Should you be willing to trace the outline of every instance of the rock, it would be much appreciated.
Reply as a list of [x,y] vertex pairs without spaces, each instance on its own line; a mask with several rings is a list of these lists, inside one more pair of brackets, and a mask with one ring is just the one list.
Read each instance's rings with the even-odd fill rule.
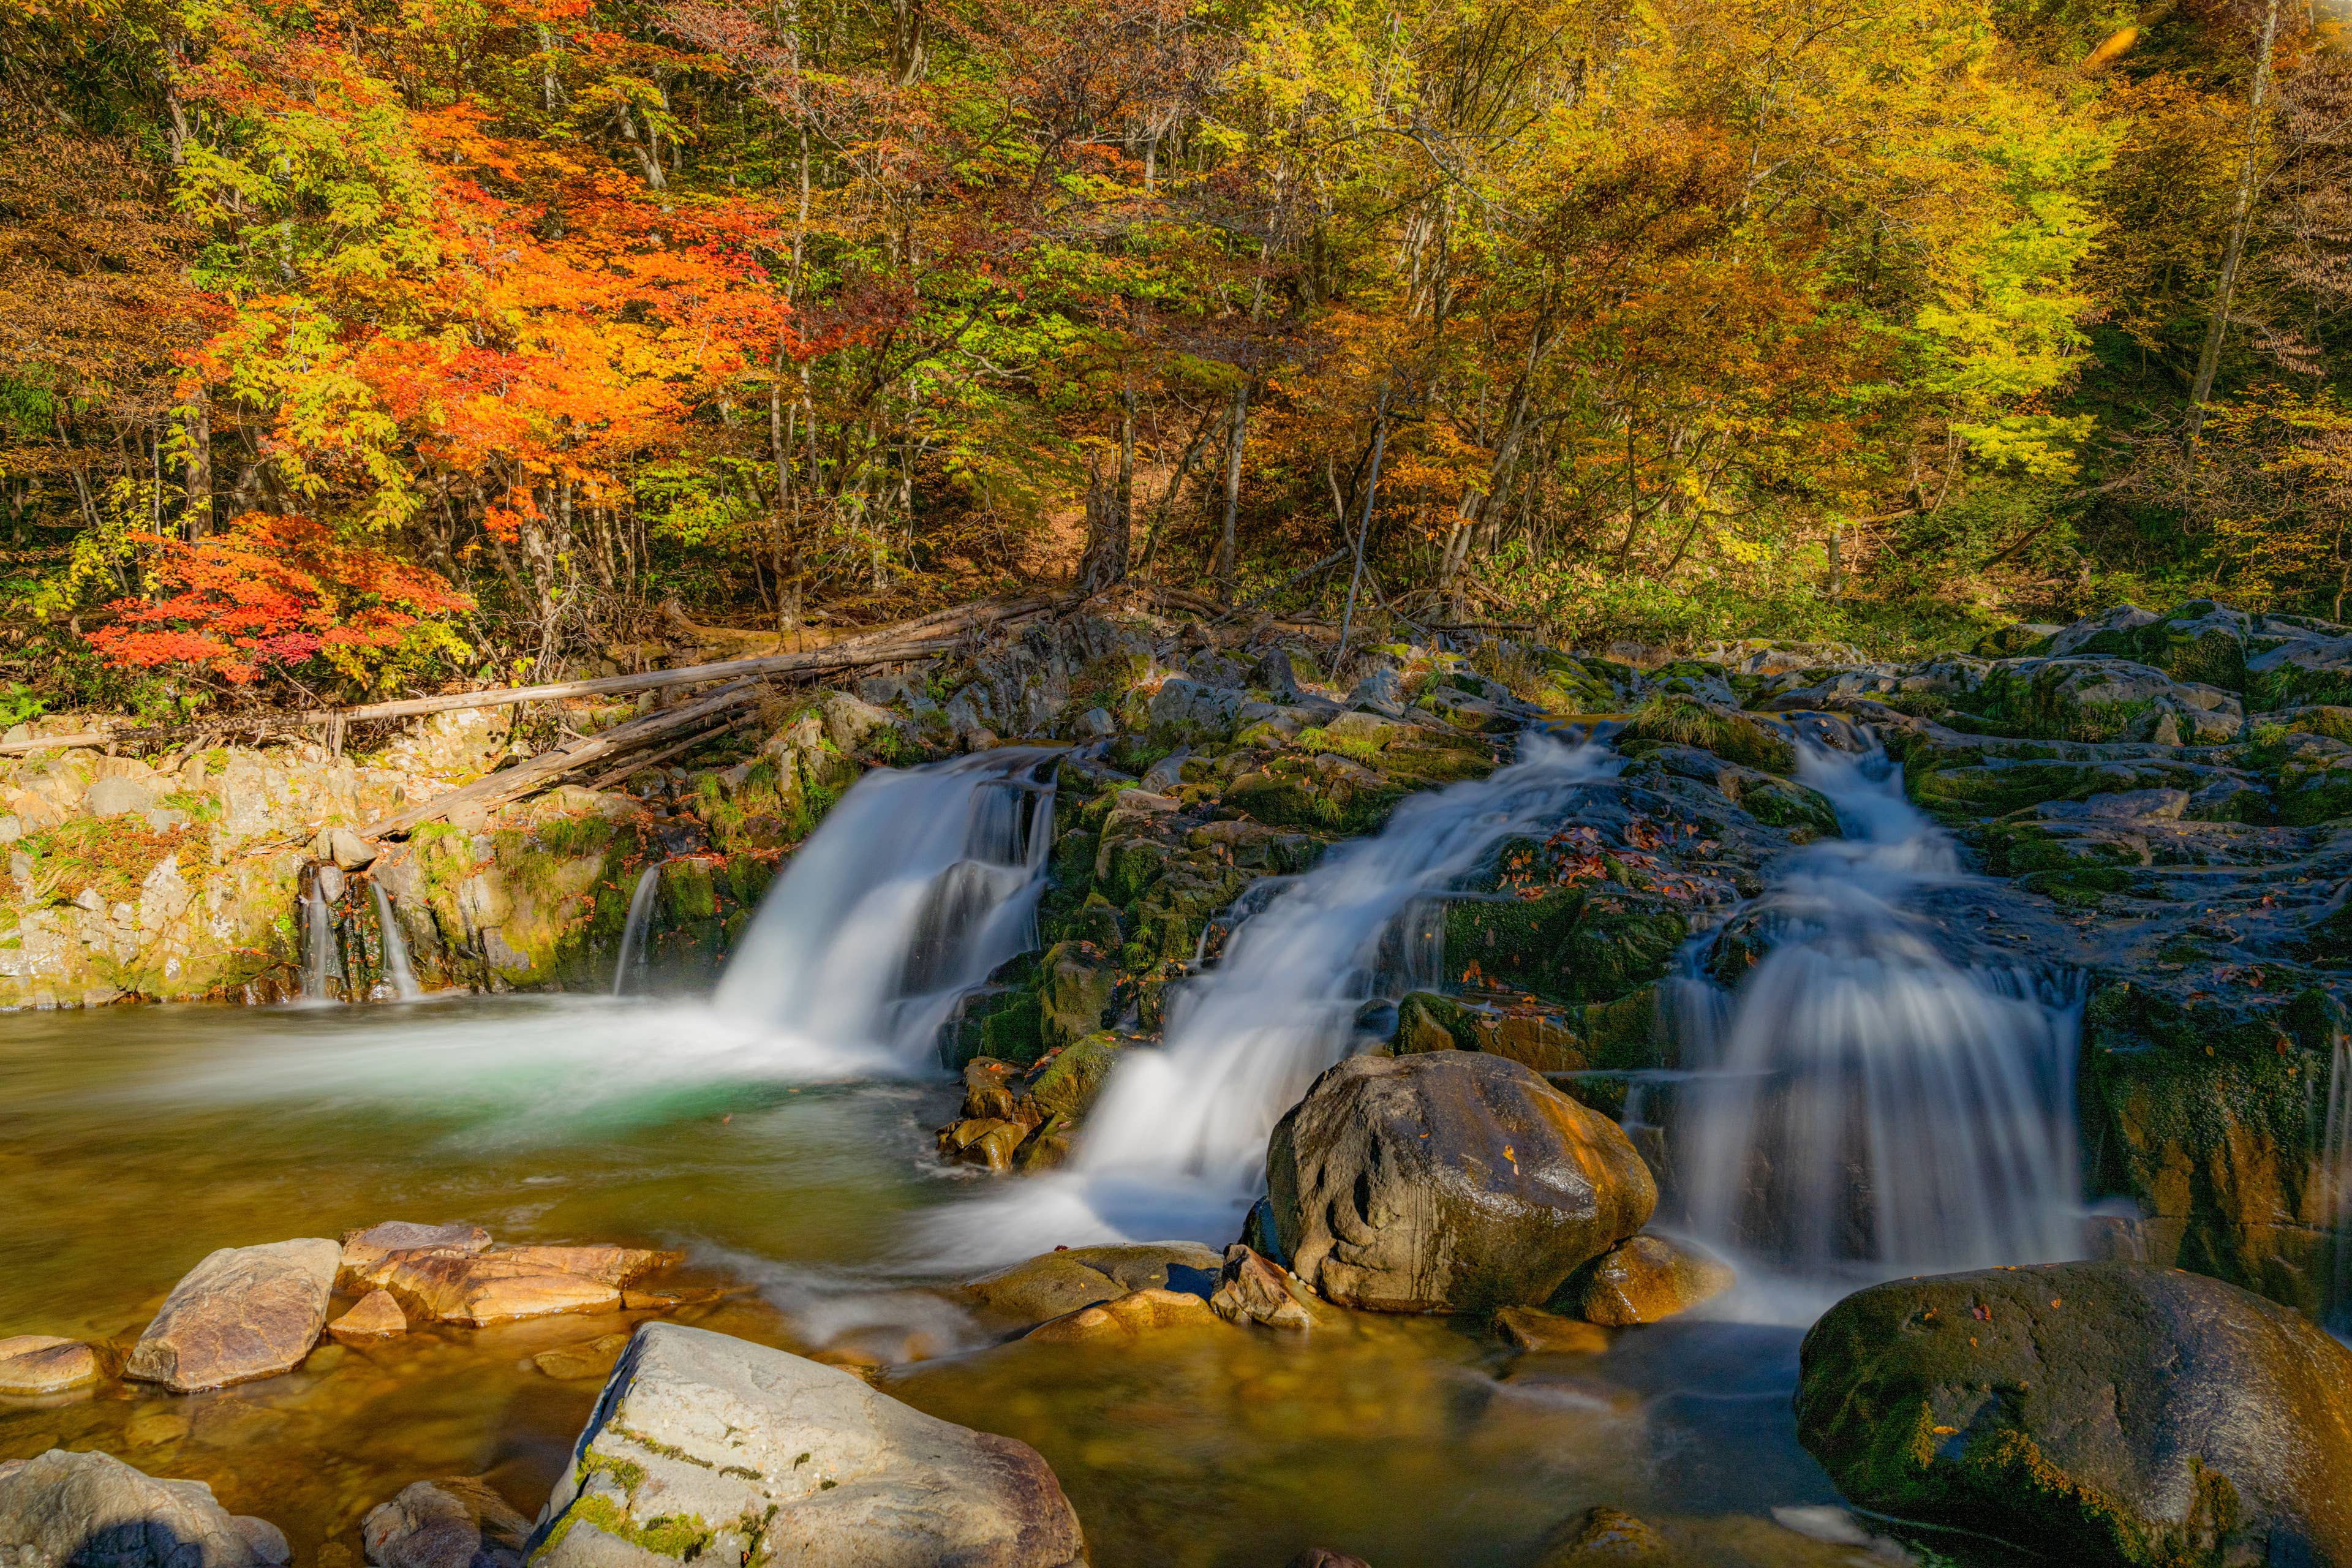
[[393,1295],[383,1289],[375,1289],[361,1299],[351,1310],[327,1325],[327,1331],[339,1340],[373,1339],[391,1337],[405,1332],[407,1326],[405,1318]]
[[1017,1121],[977,1117],[954,1123],[940,1131],[940,1150],[942,1156],[1001,1172],[1011,1169],[1013,1158],[1028,1134],[1028,1128]]
[[531,1360],[544,1375],[562,1381],[607,1377],[631,1341],[628,1333],[606,1334],[584,1344],[563,1346],[539,1352]]
[[0,1560],[13,1568],[274,1568],[289,1561],[283,1536],[267,1522],[229,1515],[204,1482],[154,1479],[105,1453],[51,1450],[35,1458],[0,1463]]
[[22,817],[15,813],[0,814],[0,844],[14,843],[23,837],[25,830]]
[[447,1478],[412,1483],[391,1500],[369,1510],[361,1526],[368,1563],[379,1568],[517,1568],[531,1528],[530,1521],[479,1479]]
[[124,777],[100,778],[91,784],[83,805],[90,816],[107,817],[146,811],[160,804],[156,786],[148,780]]
[[1039,1123],[1057,1118],[1076,1119],[1083,1117],[1107,1085],[1125,1048],[1116,1035],[1097,1032],[1062,1049],[1035,1074],[1024,1100],[1026,1113],[1022,1119]]
[[347,872],[363,869],[372,865],[377,858],[376,849],[356,833],[345,826],[322,827],[313,840],[311,852],[315,859],[331,863]]
[[1042,1034],[1046,1049],[1054,1050],[1070,1047],[1103,1027],[1121,973],[1116,961],[1084,942],[1064,942],[1050,949],[1040,961],[1039,999]]
[[1347,707],[1356,710],[1375,713],[1390,719],[1402,719],[1405,707],[1402,679],[1395,669],[1383,668],[1373,669],[1360,679],[1350,690],[1344,702]]
[[0,1396],[37,1396],[58,1393],[97,1382],[101,1371],[92,1348],[77,1341],[49,1336],[17,1336],[0,1340]]
[[1241,692],[1228,687],[1209,685],[1180,676],[1167,679],[1149,701],[1148,715],[1153,737],[1164,744],[1198,744],[1226,740],[1233,734],[1244,698]]
[[1296,701],[1302,694],[1290,654],[1286,649],[1275,648],[1265,654],[1259,661],[1255,673],[1256,684],[1268,692],[1276,702],[1286,704]]
[[1084,711],[1074,721],[1072,728],[1076,737],[1082,740],[1100,739],[1116,734],[1118,731],[1118,721],[1108,710],[1100,707],[1094,707]]
[[1148,1288],[1041,1324],[1023,1337],[1031,1341],[1066,1342],[1103,1340],[1134,1340],[1163,1330],[1203,1327],[1218,1320],[1209,1302],[1195,1293]]
[[599,1568],[661,1560],[629,1544],[656,1531],[662,1558],[717,1563],[747,1560],[803,1563],[955,1564],[960,1568],[1078,1568],[1087,1559],[1078,1522],[1050,1468],[1028,1445],[937,1420],[886,1396],[847,1372],[710,1331],[659,1322],[645,1325],[607,1385],[533,1533],[534,1568]]
[[2187,812],[2191,797],[2187,790],[2157,788],[2093,795],[2083,800],[2044,802],[2035,808],[2036,816],[2045,820],[2128,820],[2138,819],[2178,820]]
[[1325,1548],[1314,1547],[1304,1550],[1289,1561],[1288,1568],[1370,1568],[1370,1564],[1361,1559]]
[[1087,1247],[1046,1253],[965,1286],[965,1293],[978,1305],[1003,1317],[1033,1323],[1057,1317],[1141,1289],[1178,1288],[1205,1298],[1216,1285],[1223,1261],[1213,1249],[1190,1241]]
[[1655,1322],[1678,1314],[1727,1290],[1735,1280],[1732,1268],[1717,1259],[1650,1235],[1641,1235],[1622,1243],[1591,1264],[1577,1294],[1577,1310],[1587,1321],[1614,1327]]
[[844,692],[826,693],[819,706],[826,737],[844,753],[854,752],[877,731],[892,727],[897,722],[896,714]]
[[1538,1562],[1538,1568],[1675,1568],[1676,1559],[1668,1540],[1651,1525],[1624,1510],[1606,1506],[1593,1508],[1556,1532],[1552,1542]]
[[2065,1562],[2104,1563],[2352,1563],[2352,1353],[2300,1315],[2217,1280],[2134,1263],[2094,1262],[1991,1270],[1890,1282],[1846,1297],[1806,1335],[1796,1407],[1801,1438],[1850,1500],[1865,1509],[1927,1521],[1948,1521],[2047,1552]]
[[1313,1328],[1313,1319],[1305,1307],[1290,1294],[1282,1270],[1244,1244],[1235,1243],[1227,1248],[1219,1286],[1208,1303],[1216,1315],[1232,1323],[1246,1320],[1274,1328],[1304,1331]]
[[680,1255],[608,1247],[534,1247],[480,1253],[432,1251],[395,1253],[383,1273],[383,1282],[412,1317],[476,1325],[555,1314],[614,1310],[621,1307],[621,1287],[677,1261]]
[[2084,617],[2056,631],[2051,637],[2051,653],[2061,657],[2085,651],[2094,652],[2137,653],[2137,643],[2130,636],[2139,628],[2153,625],[2163,617],[2126,603],[2095,616]]
[[457,1252],[478,1252],[490,1246],[491,1233],[475,1225],[455,1224],[436,1226],[394,1220],[347,1234],[343,1238],[338,1279],[349,1289],[360,1285],[381,1286],[387,1260],[394,1253],[430,1249]]
[[1545,1301],[1578,1267],[1645,1225],[1657,1200],[1655,1181],[1617,1124],[1553,1089],[1530,1068],[1499,1057],[1456,1051],[1398,1058],[1354,1057],[1328,1070],[1276,1126],[1267,1150],[1271,1216],[1296,1274],[1328,1299],[1347,1306],[1390,1311],[1484,1311]]
[[1510,1307],[1496,1312],[1494,1322],[1496,1334],[1517,1349],[1534,1353],[1601,1353],[1609,1347],[1610,1336],[1599,1324],[1528,1307]]
[[1183,763],[1192,755],[1190,746],[1180,746],[1145,770],[1139,783],[1140,790],[1170,800],[1173,804],[1181,784]]
[[276,1375],[298,1365],[316,1342],[325,1321],[340,1255],[338,1244],[320,1238],[306,1238],[260,1246],[216,1249],[178,1283],[128,1358],[124,1375],[184,1393]]

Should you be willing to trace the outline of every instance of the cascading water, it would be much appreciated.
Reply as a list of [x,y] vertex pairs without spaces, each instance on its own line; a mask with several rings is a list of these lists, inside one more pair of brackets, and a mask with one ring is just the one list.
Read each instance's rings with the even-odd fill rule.
[[369,884],[379,931],[382,972],[384,983],[390,986],[398,1001],[412,1001],[421,998],[422,988],[415,975],[404,937],[389,898],[382,884],[372,880]]
[[1504,838],[1551,829],[1590,784],[1620,765],[1611,752],[1527,735],[1519,761],[1488,777],[1405,800],[1378,837],[1336,847],[1314,870],[1293,879],[1233,931],[1219,966],[1186,986],[1173,1005],[1163,1047],[1127,1057],[1091,1113],[1078,1158],[1068,1171],[1032,1178],[987,1204],[984,1215],[960,1210],[936,1233],[943,1252],[1019,1256],[1065,1243],[1187,1237],[1221,1245],[1232,1239],[1263,1182],[1266,1140],[1276,1120],[1354,1045],[1357,1010],[1383,989],[1402,991],[1428,955],[1433,898],[1473,873]]
[[901,1070],[935,1066],[939,1031],[961,996],[1009,958],[1035,944],[1035,911],[1053,837],[1055,750],[1000,748],[913,770],[876,770],[851,788],[770,891],[721,979],[715,1000],[721,1014],[837,1046],[879,1049]]
[[2313,1176],[2324,1196],[2323,1215],[2328,1228],[2331,1257],[2324,1318],[2326,1327],[2340,1336],[2352,1337],[2352,1038],[2338,1034],[2333,1044],[2320,1165]]
[[633,964],[641,966],[646,956],[645,941],[660,881],[661,867],[657,864],[647,868],[640,876],[631,897],[614,973],[612,994],[616,996],[624,994],[635,973]]
[[338,980],[341,968],[340,950],[335,932],[332,904],[321,884],[324,872],[315,866],[304,871],[298,892],[298,910],[300,919],[301,999],[309,1003],[338,1000]]
[[2079,1257],[2082,1211],[2074,1142],[2073,1064],[2080,1006],[2027,969],[1966,969],[1946,958],[1906,900],[1929,884],[1960,877],[1951,840],[1902,798],[1899,773],[1882,753],[1858,758],[1806,748],[1799,777],[1832,799],[1847,837],[1800,850],[1751,915],[1771,945],[1723,1011],[1688,995],[1677,1009],[1685,1067],[1702,1068],[1682,1095],[1671,1137],[1685,1177],[1689,1225],[1700,1239],[1786,1281],[1840,1285],[1901,1275]]

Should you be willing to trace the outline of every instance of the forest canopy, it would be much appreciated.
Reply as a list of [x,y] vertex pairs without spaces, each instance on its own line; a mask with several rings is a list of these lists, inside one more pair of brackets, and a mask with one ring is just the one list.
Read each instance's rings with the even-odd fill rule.
[[97,702],[179,710],[274,691],[325,700],[606,661],[678,619],[789,633],[1059,577],[1088,590],[1137,580],[1296,615],[1538,626],[1557,639],[1814,637],[1917,647],[2136,596],[2339,614],[2352,574],[2352,416],[2340,393],[2352,278],[2352,70],[2331,22],[2275,0],[2032,5],[1938,0],[0,0],[0,493],[6,500],[0,708]]

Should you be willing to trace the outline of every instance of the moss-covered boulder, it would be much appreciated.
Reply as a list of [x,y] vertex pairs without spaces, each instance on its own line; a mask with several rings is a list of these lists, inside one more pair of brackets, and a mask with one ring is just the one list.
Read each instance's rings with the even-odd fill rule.
[[1795,772],[1796,755],[1792,742],[1750,716],[1727,704],[1677,692],[1667,686],[1633,715],[1623,734],[1630,740],[1646,740],[1697,748],[1758,772],[1786,776]]
[[1558,1092],[1528,1067],[1491,1055],[1456,1051],[1400,1057],[1354,1057],[1326,1072],[1276,1126],[1268,1146],[1269,1213],[1277,1246],[1297,1275],[1334,1302],[1375,1311],[1485,1311],[1546,1301],[1574,1269],[1645,1224],[1658,1195],[1652,1175],[1617,1125]]
[[1049,950],[1040,961],[1037,991],[1041,1037],[1047,1050],[1066,1048],[1104,1027],[1121,976],[1116,960],[1087,942],[1065,942]]
[[1960,1525],[2078,1563],[2172,1568],[2234,1563],[2352,1563],[2352,1353],[2297,1314],[2219,1281],[2133,1263],[2078,1263],[1908,1279],[1877,1286],[1843,1300],[1806,1335],[1797,1409],[1800,1437],[1851,1500],[1877,1511]]
[[1558,888],[1532,899],[1460,900],[1448,904],[1444,917],[1448,968],[1497,985],[1570,1005],[1609,1001],[1662,977],[1689,930],[1686,915],[1676,903],[1604,882]]
[[2017,736],[2081,742],[2142,741],[2171,745],[2223,743],[2237,739],[2243,726],[2244,707],[2235,695],[2213,686],[2175,679],[2158,669],[2133,660],[2084,657],[2009,660],[1995,666],[1980,688],[1955,704]]

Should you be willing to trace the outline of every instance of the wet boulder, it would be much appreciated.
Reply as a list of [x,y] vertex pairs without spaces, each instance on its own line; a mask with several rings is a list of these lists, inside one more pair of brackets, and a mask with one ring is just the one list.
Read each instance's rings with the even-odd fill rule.
[[1311,1328],[1315,1320],[1306,1305],[1293,1294],[1288,1274],[1247,1246],[1237,1242],[1228,1247],[1218,1286],[1208,1303],[1219,1318],[1237,1323],[1244,1320],[1272,1328],[1304,1331]]
[[416,1482],[367,1513],[361,1526],[367,1561],[377,1568],[516,1568],[532,1524],[480,1479],[459,1477]]
[[1028,1445],[933,1418],[886,1396],[849,1372],[703,1330],[655,1322],[643,1327],[604,1390],[533,1533],[530,1559],[541,1568],[572,1568],[654,1560],[643,1548],[656,1543],[662,1555],[684,1561],[764,1561],[816,1563],[956,1563],[964,1568],[1076,1568],[1087,1560],[1077,1519],[1048,1466]]
[[152,1478],[105,1453],[51,1450],[34,1458],[0,1463],[0,1562],[16,1568],[278,1568],[291,1559],[285,1538],[276,1527],[259,1519],[228,1514],[205,1482]]
[[1120,974],[1118,963],[1087,942],[1069,942],[1057,944],[1041,959],[1039,994],[1043,1041],[1048,1050],[1066,1048],[1104,1027]]
[[1556,1090],[1524,1065],[1488,1054],[1454,1051],[1402,1057],[1356,1057],[1327,1071],[1276,1126],[1268,1146],[1269,1213],[1278,1246],[1299,1278],[1339,1304],[1389,1312],[1485,1311],[1546,1301],[1574,1270],[1645,1225],[1657,1199],[1654,1179],[1618,1125]]
[[1724,1292],[1733,1284],[1733,1271],[1719,1260],[1658,1237],[1644,1234],[1628,1239],[1594,1261],[1573,1286],[1578,1314],[1590,1322],[1614,1327],[1656,1322],[1679,1314]]
[[489,1247],[492,1239],[489,1231],[469,1224],[432,1225],[404,1221],[388,1221],[343,1236],[338,1279],[347,1289],[381,1285],[384,1261],[396,1252],[433,1249],[458,1252],[478,1252]]
[[1962,1525],[2042,1550],[2070,1563],[2131,1564],[2352,1563],[2352,1353],[2301,1316],[2222,1282],[2133,1262],[2095,1262],[1992,1270],[1890,1282],[1847,1297],[1806,1336],[1796,1409],[1801,1437],[1850,1500],[1873,1510]]
[[1034,1323],[1106,1302],[1139,1290],[1176,1289],[1206,1298],[1216,1285],[1223,1259],[1213,1248],[1190,1242],[1107,1245],[1061,1249],[1029,1259],[965,1286],[964,1294],[977,1306],[998,1318]]
[[350,1310],[327,1325],[327,1331],[341,1342],[389,1338],[406,1332],[406,1319],[392,1294],[381,1288],[368,1291]]
[[1194,744],[1224,740],[1233,735],[1244,700],[1243,692],[1229,685],[1212,685],[1179,676],[1166,680],[1152,697],[1148,709],[1150,730],[1154,739],[1166,745]]
[[1129,1342],[1174,1331],[1199,1329],[1215,1324],[1217,1318],[1207,1300],[1195,1293],[1154,1288],[1139,1290],[1037,1325],[1023,1338],[1042,1342],[1106,1342],[1115,1343]]
[[381,1280],[411,1321],[452,1321],[476,1326],[531,1317],[620,1310],[623,1288],[680,1260],[677,1253],[602,1246],[587,1247],[520,1247],[484,1252],[436,1249],[396,1253],[387,1259]]
[[176,1393],[217,1387],[282,1373],[299,1364],[312,1348],[324,1326],[341,1254],[338,1244],[320,1237],[218,1250],[209,1255],[177,1284],[127,1359],[125,1376],[157,1383]]

